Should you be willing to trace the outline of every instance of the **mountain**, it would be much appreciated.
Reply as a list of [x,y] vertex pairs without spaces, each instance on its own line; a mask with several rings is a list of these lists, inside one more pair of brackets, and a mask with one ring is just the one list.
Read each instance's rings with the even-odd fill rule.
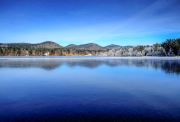
[[6,43],[8,44],[4,44],[2,45],[7,45],[9,47],[13,47],[26,48],[31,48],[31,45],[33,44],[27,43]]
[[107,50],[107,49],[97,44],[93,43],[89,43],[87,44],[83,44],[79,45],[71,44],[65,47],[65,48],[78,49],[92,50]]
[[108,49],[116,49],[120,47],[121,47],[121,46],[113,44],[109,45],[104,47]]
[[[34,49],[41,48],[46,48],[50,49],[57,48],[63,48],[62,46],[54,42],[50,41],[46,41],[44,42],[35,44],[27,43],[9,43],[5,44],[1,43],[0,46],[3,47],[5,46],[10,47],[28,48],[26,49],[30,48],[36,48]],[[89,43],[87,44],[83,44],[79,45],[71,44],[67,46],[63,47],[66,48],[73,49],[77,49],[92,50],[107,50],[107,49],[97,44],[93,43]]]
[[86,44],[78,45],[73,48],[78,49],[92,50],[107,50],[107,49],[97,44],[93,43],[90,43]]
[[[63,48],[61,45],[58,44],[54,42],[50,41],[46,41],[44,42],[35,44],[27,43],[12,43],[4,44],[0,44],[1,46],[2,47],[6,45],[9,47],[14,47],[25,48],[29,49],[27,48],[36,48],[34,49],[41,48],[46,48],[50,49],[57,48]],[[87,44],[83,44],[79,45],[71,44],[65,47],[64,48],[74,49],[78,49],[91,50],[107,50],[107,48],[105,48],[97,44],[93,43],[89,43]]]
[[54,42],[49,41],[45,41],[47,42],[44,42],[37,44],[32,45],[32,47],[37,48],[61,48],[63,47],[58,44]]
[[8,47],[12,47],[27,48],[62,48],[62,46],[54,42],[48,41],[40,43],[37,44],[25,43],[12,43],[4,44],[2,45],[7,45]]
[[70,44],[65,47],[66,48],[75,48],[79,45],[72,44]]

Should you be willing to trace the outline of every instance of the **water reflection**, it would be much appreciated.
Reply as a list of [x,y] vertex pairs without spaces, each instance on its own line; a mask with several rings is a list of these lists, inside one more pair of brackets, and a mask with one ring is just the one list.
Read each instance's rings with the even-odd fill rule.
[[110,67],[123,66],[123,65],[127,66],[146,67],[151,67],[156,69],[160,69],[164,71],[166,73],[174,73],[179,75],[180,73],[180,60],[163,60],[157,59],[159,60],[151,59],[19,59],[1,59],[0,62],[0,68],[6,68],[4,67],[13,68],[27,68],[36,67],[41,68],[47,70],[52,70],[63,65],[69,65],[67,66],[72,67],[79,66],[89,68],[94,68],[98,67],[102,65],[105,65]]
[[11,59],[13,60],[9,59],[4,59],[6,60],[0,60],[0,68],[6,68],[4,67],[13,68],[29,68],[36,67],[41,68],[47,70],[51,70],[56,68],[62,65],[63,62],[57,60],[53,60],[39,59],[41,60],[37,59],[39,60],[33,59],[17,60]]
[[179,60],[142,59],[142,58],[131,59],[95,58],[84,59],[80,58],[72,59],[45,59],[18,59],[0,59],[0,121],[79,121],[156,121],[176,121],[180,120],[180,88],[179,90],[180,83],[179,81],[180,75],[171,74],[167,75],[164,73],[174,73],[179,74],[180,64]]

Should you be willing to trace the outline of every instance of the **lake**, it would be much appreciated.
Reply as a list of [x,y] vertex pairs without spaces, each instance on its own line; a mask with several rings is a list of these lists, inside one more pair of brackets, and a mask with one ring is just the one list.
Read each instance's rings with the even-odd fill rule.
[[0,121],[79,121],[156,121],[180,121],[180,57],[99,57],[28,57],[0,57]]

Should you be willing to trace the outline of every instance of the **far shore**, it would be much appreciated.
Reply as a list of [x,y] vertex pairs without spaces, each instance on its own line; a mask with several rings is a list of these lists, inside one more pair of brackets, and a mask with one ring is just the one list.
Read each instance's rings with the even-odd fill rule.
[[154,59],[169,60],[180,60],[180,56],[170,56],[172,57],[165,56],[161,57],[157,56],[146,56],[132,57],[128,56],[130,57],[115,57],[111,56],[113,57],[107,56],[0,56],[0,60],[3,59],[82,59],[80,60],[84,59],[82,60],[87,59]]

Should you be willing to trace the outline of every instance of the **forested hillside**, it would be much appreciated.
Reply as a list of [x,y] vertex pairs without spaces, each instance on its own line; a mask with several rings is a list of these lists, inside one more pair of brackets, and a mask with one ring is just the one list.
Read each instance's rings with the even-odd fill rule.
[[10,43],[4,44],[6,43],[0,43],[0,56],[40,56],[44,55],[57,56],[75,56],[82,55],[80,56],[88,55],[107,56],[176,56],[180,55],[180,38],[176,39],[168,39],[164,42],[160,44],[157,43],[152,45],[148,45],[128,46],[121,46],[112,44],[108,46],[103,47],[97,44],[91,43],[86,44],[78,45],[71,44],[65,47],[63,47],[60,45],[54,42],[48,41],[41,43],[37,44],[23,43]]

